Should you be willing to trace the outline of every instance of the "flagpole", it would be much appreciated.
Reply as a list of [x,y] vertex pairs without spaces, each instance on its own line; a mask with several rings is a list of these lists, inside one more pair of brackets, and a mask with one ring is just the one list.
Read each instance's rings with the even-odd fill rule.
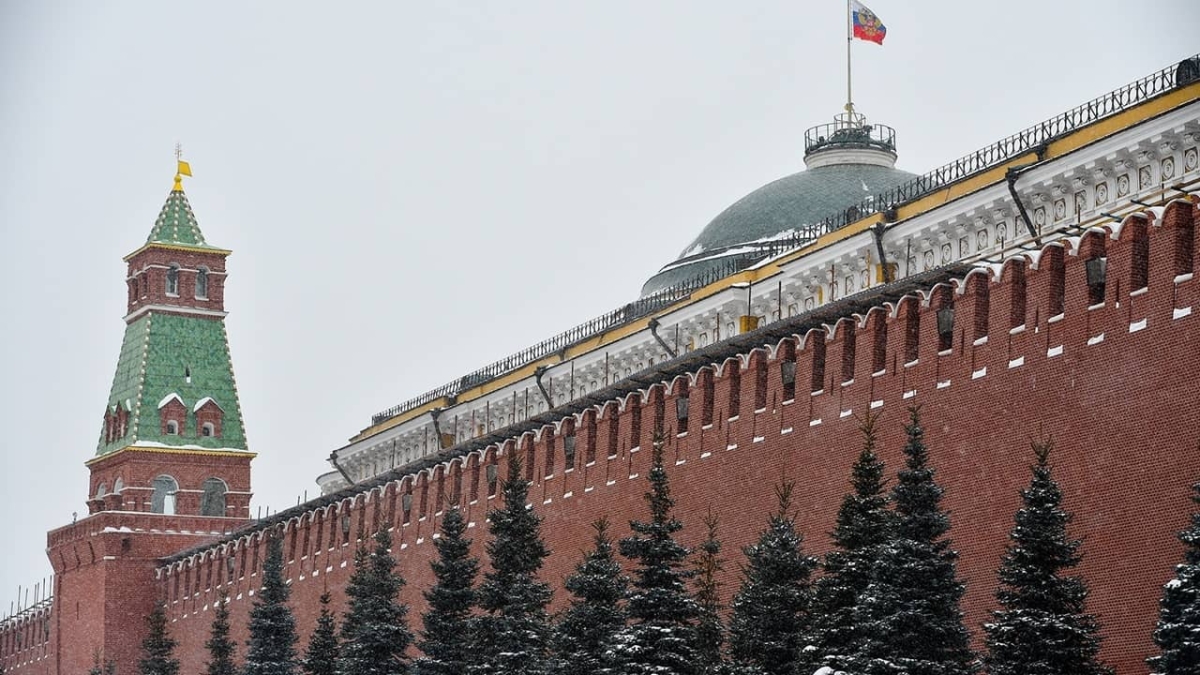
[[846,110],[852,119],[853,115],[851,61],[851,49],[853,37],[853,30],[852,26],[853,20],[851,10],[851,1],[847,0],[846,5],[847,41],[847,99]]

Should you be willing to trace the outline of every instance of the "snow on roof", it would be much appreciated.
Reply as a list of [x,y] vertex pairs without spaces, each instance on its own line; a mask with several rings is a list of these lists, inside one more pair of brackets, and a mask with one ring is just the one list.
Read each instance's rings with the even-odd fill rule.
[[196,412],[206,404],[211,402],[215,406],[219,409],[221,409],[220,405],[212,398],[207,396],[198,400],[193,407],[193,412]]
[[157,409],[162,409],[166,405],[173,399],[177,401],[183,406],[183,402],[180,396],[176,393],[172,392],[163,398],[157,405]]
[[152,449],[195,450],[210,452],[222,452],[241,453],[248,454],[249,450],[238,448],[214,448],[191,444],[168,444],[150,441],[138,441],[131,444],[139,448]]

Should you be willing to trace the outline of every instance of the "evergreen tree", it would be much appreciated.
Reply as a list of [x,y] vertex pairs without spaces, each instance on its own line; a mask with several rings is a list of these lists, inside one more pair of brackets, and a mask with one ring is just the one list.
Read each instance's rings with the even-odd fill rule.
[[409,664],[406,652],[413,638],[406,621],[408,607],[397,599],[405,580],[395,571],[396,561],[390,552],[391,538],[385,528],[381,528],[374,536],[375,547],[371,550],[364,544],[355,553],[355,568],[346,588],[349,605],[343,619],[341,630],[341,645],[338,663],[341,675],[403,675],[409,672]]
[[593,548],[576,567],[574,573],[565,580],[565,588],[572,596],[572,601],[555,626],[554,641],[558,672],[564,675],[615,675],[620,672],[620,663],[613,649],[616,634],[625,626],[626,616],[621,604],[627,589],[627,583],[620,564],[615,558],[613,543],[608,533],[608,521],[603,518],[592,524],[595,531]]
[[695,630],[699,670],[704,675],[710,675],[721,672],[724,663],[722,654],[725,637],[725,629],[721,616],[723,607],[720,601],[720,583],[718,579],[724,567],[720,554],[721,543],[717,536],[718,518],[710,512],[705,518],[706,538],[697,548],[694,564],[695,598],[699,612]]
[[1071,517],[1061,506],[1062,495],[1059,486],[1052,478],[1048,459],[1051,443],[1034,443],[1037,464],[1032,467],[1033,477],[1029,488],[1021,491],[1023,506],[1015,515],[1015,525],[999,571],[1000,587],[995,595],[1002,609],[993,612],[994,622],[985,625],[987,652],[985,661],[989,675],[1094,675],[1112,672],[1096,659],[1099,648],[1098,622],[1093,615],[1085,613],[1087,586],[1081,577],[1061,574],[1081,563],[1080,540],[1068,539],[1066,529]]
[[[1177,535],[1185,547],[1184,562],[1176,567],[1176,577],[1164,586],[1159,619],[1153,639],[1160,649],[1160,654],[1147,660],[1154,672],[1164,675],[1200,675],[1200,509],[1192,514],[1190,526]],[[1193,491],[1192,500],[1200,506],[1200,482],[1192,485]]]
[[693,572],[685,566],[689,551],[673,538],[683,524],[672,515],[673,501],[670,494],[666,472],[663,465],[663,439],[660,431],[655,437],[652,454],[652,467],[649,473],[650,491],[645,495],[650,511],[649,522],[631,521],[634,536],[620,540],[619,548],[622,555],[636,563],[632,588],[626,608],[632,623],[618,637],[618,647],[627,664],[625,670],[626,675],[694,675],[698,674],[695,628],[700,609],[687,591],[686,584]]
[[441,524],[441,536],[433,542],[438,556],[431,564],[436,584],[423,594],[429,606],[423,617],[424,633],[418,645],[424,655],[415,662],[415,670],[422,675],[462,675],[474,660],[471,653],[471,612],[476,600],[474,586],[479,567],[478,559],[470,556],[471,540],[465,537],[467,524],[460,509],[455,506],[447,510]]
[[214,616],[211,628],[210,639],[204,644],[209,652],[209,661],[206,668],[206,675],[236,675],[238,671],[233,661],[236,646],[230,635],[229,613],[227,604],[229,596],[222,590],[215,607]]
[[531,675],[548,672],[549,632],[546,608],[551,597],[550,587],[536,577],[549,553],[540,535],[540,520],[527,504],[529,482],[521,478],[521,461],[514,455],[509,458],[507,478],[503,486],[504,506],[489,514],[491,539],[486,547],[492,566],[485,574],[478,593],[479,605],[485,614],[478,617],[474,631],[478,662],[472,665],[471,672],[480,674]]
[[177,675],[179,671],[179,661],[172,655],[177,642],[170,635],[168,630],[165,604],[160,600],[147,618],[148,634],[143,643],[143,657],[139,662],[139,674],[144,675]]
[[813,607],[814,629],[811,644],[805,646],[798,661],[798,674],[807,675],[823,664],[840,670],[848,657],[854,654],[866,638],[857,622],[857,608],[871,580],[872,571],[891,535],[891,517],[885,492],[884,465],[876,453],[877,436],[876,429],[877,416],[868,415],[859,427],[863,437],[863,447],[852,469],[852,492],[843,498],[831,536],[835,548],[824,557],[824,574],[814,585]]
[[730,626],[731,655],[735,663],[756,665],[770,675],[791,675],[811,632],[811,577],[818,564],[818,559],[803,553],[803,538],[796,530],[791,501],[793,483],[787,483],[776,488],[778,511],[770,517],[767,527],[759,536],[757,542],[743,549],[747,560],[742,572],[741,587],[733,599]]
[[310,638],[303,664],[303,672],[309,675],[336,675],[340,651],[336,631],[336,619],[333,613],[329,608],[331,601],[331,595],[327,590],[319,599],[321,608],[314,631]]
[[103,665],[100,663],[98,651],[94,658],[94,666],[88,671],[88,675],[116,675],[116,663],[110,660],[103,663]]
[[249,620],[249,636],[244,675],[295,675],[298,669],[296,650],[297,636],[294,617],[287,603],[290,595],[290,589],[284,579],[282,541],[279,536],[273,535],[267,538],[267,551],[263,567],[263,585],[255,597]]
[[960,606],[966,588],[957,578],[957,555],[945,537],[950,527],[949,517],[941,507],[943,489],[934,481],[934,471],[930,466],[918,409],[910,408],[910,420],[906,426],[905,467],[899,474],[891,494],[895,517],[892,540],[883,549],[866,594],[871,602],[859,604],[857,612],[862,638],[855,655],[846,663],[847,670],[866,675],[901,673],[908,675],[969,675],[977,670],[977,660],[970,648],[970,639]]

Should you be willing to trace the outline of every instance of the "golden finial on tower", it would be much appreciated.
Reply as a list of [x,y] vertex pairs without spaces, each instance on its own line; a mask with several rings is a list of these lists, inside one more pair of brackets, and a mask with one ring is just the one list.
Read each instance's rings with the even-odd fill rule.
[[182,148],[181,144],[177,142],[175,146],[175,154],[177,161],[177,172],[174,179],[173,191],[182,191],[182,176],[192,176],[189,163],[181,159],[182,155]]

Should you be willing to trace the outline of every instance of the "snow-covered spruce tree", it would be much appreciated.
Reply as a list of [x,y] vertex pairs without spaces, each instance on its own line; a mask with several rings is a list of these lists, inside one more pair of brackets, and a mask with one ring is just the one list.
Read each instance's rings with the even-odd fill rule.
[[424,632],[418,646],[424,654],[414,662],[414,670],[421,675],[463,675],[472,661],[471,615],[476,599],[474,585],[479,569],[479,561],[470,555],[471,539],[466,538],[467,524],[458,506],[449,506],[446,511],[441,524],[441,536],[433,541],[438,558],[430,562],[436,583],[423,594],[429,606],[423,617]]
[[548,671],[549,625],[546,608],[551,597],[550,587],[537,577],[548,551],[540,535],[540,519],[527,504],[529,482],[521,477],[521,463],[515,454],[509,457],[507,476],[503,486],[504,506],[489,513],[491,539],[487,545],[491,569],[486,572],[478,593],[478,602],[483,614],[476,619],[474,632],[477,661],[471,665],[470,672],[480,675],[539,675]]
[[770,516],[767,526],[760,534],[757,541],[743,550],[747,560],[742,569],[741,585],[732,602],[730,625],[731,656],[735,663],[756,665],[770,675],[791,675],[811,632],[812,575],[818,565],[817,558],[803,553],[803,536],[797,532],[791,500],[795,484],[788,482],[775,488],[778,504],[778,511]]
[[313,632],[310,638],[303,663],[303,672],[307,675],[337,675],[338,660],[340,651],[337,636],[336,618],[334,614],[329,608],[331,601],[331,595],[327,590],[319,599],[321,609]]
[[560,616],[554,631],[555,670],[561,675],[619,675],[621,665],[613,649],[616,633],[625,626],[626,616],[621,604],[627,589],[627,582],[620,564],[615,558],[614,546],[608,532],[609,522],[602,518],[592,524],[595,531],[593,548],[585,556],[565,582],[564,587],[572,596],[571,604]]
[[960,605],[965,589],[957,574],[957,554],[945,537],[950,528],[949,515],[940,507],[944,490],[935,482],[918,408],[912,407],[906,428],[905,463],[890,494],[895,514],[891,541],[884,547],[865,595],[871,602],[860,603],[856,612],[863,637],[855,654],[844,664],[847,671],[869,675],[904,673],[908,675],[971,675],[978,667]]
[[625,675],[696,675],[698,668],[695,629],[699,608],[687,591],[687,582],[694,572],[686,565],[689,551],[673,538],[683,525],[672,513],[673,504],[663,461],[663,438],[660,430],[655,436],[652,454],[652,466],[649,473],[650,491],[645,495],[650,511],[649,522],[630,521],[635,535],[620,540],[619,549],[622,555],[636,563],[626,609],[632,623],[618,635],[617,647],[626,664]]
[[876,453],[877,438],[876,425],[878,417],[867,414],[859,427],[863,437],[863,447],[852,469],[852,492],[844,497],[839,509],[834,530],[831,534],[834,549],[827,554],[823,563],[824,573],[814,585],[812,617],[814,625],[811,643],[803,648],[798,661],[798,675],[809,675],[823,665],[840,670],[848,656],[854,655],[867,637],[857,622],[856,614],[857,608],[871,580],[872,571],[891,536],[891,514],[885,492],[884,465]]
[[409,672],[409,661],[406,651],[414,639],[406,621],[408,606],[398,600],[398,594],[406,581],[395,571],[396,561],[391,552],[391,538],[385,528],[380,528],[373,538],[375,547],[369,548],[365,543],[355,553],[355,568],[346,588],[348,604],[341,627],[338,666],[340,675],[403,675]]
[[165,604],[160,600],[147,618],[148,633],[143,642],[143,657],[139,662],[139,674],[144,675],[178,675],[180,664],[173,654],[177,641],[171,637],[168,630]]
[[[1185,546],[1184,560],[1176,569],[1176,576],[1165,585],[1160,603],[1160,616],[1154,635],[1154,640],[1161,652],[1147,661],[1154,672],[1164,675],[1200,675],[1200,509],[1191,515],[1191,524],[1177,536]],[[1192,500],[1200,507],[1200,482],[1192,486],[1193,491]]]
[[214,616],[210,632],[210,639],[204,643],[209,653],[209,659],[205,671],[206,675],[237,675],[238,670],[234,662],[236,644],[230,637],[230,629],[227,593],[222,590],[215,605]]
[[1080,540],[1067,538],[1066,528],[1072,517],[1061,507],[1062,493],[1052,477],[1048,458],[1053,444],[1047,441],[1033,444],[1037,462],[1032,468],[1033,477],[1029,487],[1021,491],[1023,507],[1016,512],[1015,523],[999,572],[1000,587],[995,594],[1002,609],[993,612],[993,622],[985,624],[987,652],[985,662],[989,675],[1095,675],[1112,672],[1097,659],[1100,641],[1097,618],[1084,612],[1088,586],[1081,577],[1061,574],[1081,563]]
[[295,675],[298,671],[296,648],[297,636],[294,617],[287,603],[291,592],[283,577],[283,563],[282,540],[278,534],[271,534],[267,539],[267,551],[263,566],[263,585],[255,597],[249,620],[249,636],[246,659],[244,666],[244,675]]
[[699,671],[703,675],[711,675],[722,672],[724,664],[723,651],[726,630],[722,618],[723,607],[720,601],[720,575],[725,566],[720,555],[721,543],[717,535],[718,518],[710,511],[703,521],[706,527],[706,538],[696,549],[693,564],[695,575],[694,579],[695,597],[699,612],[695,629]]

